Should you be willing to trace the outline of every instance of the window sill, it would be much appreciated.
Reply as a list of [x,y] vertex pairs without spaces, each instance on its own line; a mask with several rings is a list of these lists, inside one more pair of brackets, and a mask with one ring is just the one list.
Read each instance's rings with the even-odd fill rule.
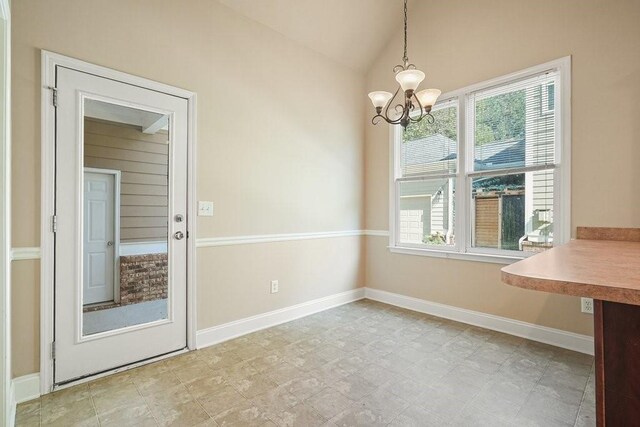
[[439,250],[423,249],[403,247],[394,247],[388,246],[389,252],[408,255],[422,256],[440,258],[492,263],[508,265],[526,258],[528,256],[517,256],[492,254],[470,253],[464,253],[452,251]]

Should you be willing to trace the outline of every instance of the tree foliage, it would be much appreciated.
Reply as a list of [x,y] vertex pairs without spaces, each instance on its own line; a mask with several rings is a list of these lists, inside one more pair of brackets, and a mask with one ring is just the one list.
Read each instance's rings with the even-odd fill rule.
[[[482,145],[487,143],[515,139],[521,139],[525,137],[525,118],[526,114],[525,97],[525,89],[493,96],[476,102],[476,118],[475,141],[476,145]],[[404,142],[415,140],[438,134],[445,136],[453,140],[457,140],[457,108],[452,107],[433,111],[433,115],[435,119],[434,123],[430,124],[425,120],[411,124],[404,130],[403,137]]]
[[406,142],[423,138],[433,135],[440,134],[445,136],[453,140],[457,140],[457,109],[452,107],[442,109],[432,112],[435,119],[434,124],[429,124],[426,119],[419,122],[410,124],[404,131],[403,136],[403,141]]
[[476,118],[475,141],[475,145],[482,145],[486,143],[501,141],[512,139],[523,139],[525,136],[525,89],[507,93],[486,98],[476,102]]

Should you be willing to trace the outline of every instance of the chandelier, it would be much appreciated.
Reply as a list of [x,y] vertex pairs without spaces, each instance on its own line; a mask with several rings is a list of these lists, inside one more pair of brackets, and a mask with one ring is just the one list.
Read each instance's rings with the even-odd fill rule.
[[[426,118],[428,123],[434,123],[434,118],[430,112],[441,92],[437,89],[427,89],[417,92],[418,85],[425,79],[425,74],[416,68],[414,64],[409,63],[407,52],[407,0],[404,0],[404,50],[403,63],[394,67],[393,72],[399,85],[394,94],[384,91],[375,91],[368,94],[376,110],[376,115],[371,119],[374,125],[378,123],[380,118],[393,125],[400,124],[404,129],[411,123],[416,123]],[[390,117],[389,110],[401,89],[404,97],[404,103],[399,102],[392,108]]]

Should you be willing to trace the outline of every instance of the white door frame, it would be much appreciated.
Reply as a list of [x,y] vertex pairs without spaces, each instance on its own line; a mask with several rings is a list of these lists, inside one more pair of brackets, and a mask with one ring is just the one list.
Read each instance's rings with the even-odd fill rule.
[[0,19],[2,26],[0,37],[0,107],[2,111],[0,115],[0,218],[0,291],[0,424],[9,426],[13,426],[15,415],[15,400],[13,395],[11,365],[11,261],[10,257],[11,235],[11,103],[10,93],[11,89],[11,29],[10,6],[8,0],[0,0]]
[[113,175],[114,177],[114,262],[113,272],[114,270],[113,285],[114,290],[113,295],[113,300],[116,304],[120,302],[120,267],[119,263],[120,253],[120,217],[121,181],[121,170],[106,169],[89,167],[84,167],[83,169],[84,173],[91,173]]
[[188,160],[187,241],[187,347],[192,350],[196,348],[196,307],[195,300],[196,284],[195,280],[196,266],[196,187],[195,183],[196,171],[196,139],[197,135],[196,106],[197,95],[193,92],[89,63],[73,58],[42,50],[41,57],[41,156],[41,306],[40,329],[40,379],[41,395],[53,391],[54,383],[53,373],[52,344],[54,340],[54,236],[52,229],[55,201],[55,109],[53,105],[56,67],[60,66],[175,96],[188,100],[188,118],[187,156]]

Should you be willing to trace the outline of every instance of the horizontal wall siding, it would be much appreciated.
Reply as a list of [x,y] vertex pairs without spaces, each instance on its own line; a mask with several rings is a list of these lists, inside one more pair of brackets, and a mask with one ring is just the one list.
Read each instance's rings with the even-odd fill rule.
[[122,242],[156,241],[167,239],[168,152],[167,135],[162,133],[150,135],[144,133],[132,126],[120,125],[85,118],[85,167],[121,170],[120,219],[120,237]]

